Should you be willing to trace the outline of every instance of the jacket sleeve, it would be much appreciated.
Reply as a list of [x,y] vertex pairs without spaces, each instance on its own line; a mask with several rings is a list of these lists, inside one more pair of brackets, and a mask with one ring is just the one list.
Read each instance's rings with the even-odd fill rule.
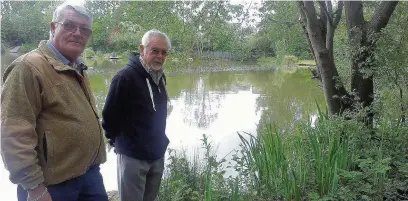
[[102,115],[102,126],[105,131],[105,135],[111,145],[114,143],[116,135],[121,132],[122,126],[124,122],[125,110],[127,98],[126,97],[127,92],[126,87],[127,87],[125,78],[120,75],[115,75],[112,80],[106,100],[103,108]]
[[38,71],[24,63],[19,62],[9,66],[5,73],[3,87],[1,94],[1,153],[5,167],[10,173],[10,181],[21,186],[26,190],[44,182],[44,179],[35,148],[38,146],[38,136],[35,130],[36,126],[36,119],[42,109],[41,91]]

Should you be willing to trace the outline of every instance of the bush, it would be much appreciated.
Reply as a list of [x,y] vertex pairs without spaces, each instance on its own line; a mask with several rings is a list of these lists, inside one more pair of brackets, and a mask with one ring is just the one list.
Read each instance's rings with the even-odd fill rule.
[[277,65],[277,61],[276,57],[261,57],[257,58],[257,62],[256,60],[257,65],[264,66],[268,66],[268,67],[272,66],[276,67]]
[[297,67],[298,61],[299,61],[297,57],[293,55],[285,55],[282,61],[282,66],[287,67],[285,68],[290,68]]
[[83,54],[82,52],[83,57],[87,58],[91,58],[95,56],[95,53],[91,47],[88,47],[84,49]]
[[374,130],[366,128],[363,123],[354,119],[346,120],[341,117],[330,117],[321,113],[316,125],[307,124],[299,127],[299,133],[286,133],[282,135],[277,128],[271,130],[272,126],[268,126],[259,133],[258,137],[251,136],[249,141],[241,137],[244,146],[243,167],[249,171],[248,175],[251,179],[252,187],[262,199],[274,198],[276,200],[381,200],[400,200],[408,196],[408,178],[407,174],[408,166],[408,152],[406,148],[408,141],[408,125],[380,118]]
[[239,135],[241,139],[241,150],[236,153],[229,164],[238,174],[234,177],[224,178],[225,168],[223,164],[227,162],[216,158],[212,146],[205,135],[202,140],[205,153],[203,160],[195,156],[192,161],[187,158],[185,152],[180,155],[170,150],[170,161],[167,167],[160,193],[160,200],[224,200],[228,201],[247,200],[256,200],[260,201],[269,200],[404,200],[408,195],[408,151],[405,147],[408,143],[408,125],[397,121],[393,122],[383,118],[379,118],[373,130],[365,127],[363,123],[354,119],[346,120],[342,117],[331,117],[319,111],[319,116],[315,124],[307,123],[297,125],[298,131],[284,133],[270,125],[263,127],[257,135]]
[[20,47],[19,52],[24,53],[26,53],[35,49],[38,47],[38,44],[36,43],[29,42],[31,43],[25,43]]

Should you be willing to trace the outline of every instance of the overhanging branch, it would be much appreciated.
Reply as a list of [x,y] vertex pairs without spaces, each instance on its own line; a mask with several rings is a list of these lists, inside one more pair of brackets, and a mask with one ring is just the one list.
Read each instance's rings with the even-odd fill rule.
[[[328,11],[328,7],[327,7],[325,2],[323,1],[318,1],[318,2],[320,6],[320,10],[323,11],[323,13],[320,14],[323,15],[324,12],[324,14],[326,20],[327,18],[327,22],[328,21],[330,26],[332,26],[332,20],[331,16]],[[324,16],[322,16],[320,17],[323,19],[322,17]]]
[[288,26],[289,27],[294,26],[292,25],[296,25],[299,23],[296,21],[292,21],[294,22],[288,21],[277,20],[270,17],[266,18],[271,21],[279,24],[283,24]]
[[379,31],[386,26],[394,10],[398,3],[398,1],[382,1],[380,5],[378,6],[377,7],[369,23],[371,31],[377,32],[381,32]]
[[338,4],[336,12],[334,13],[335,15],[333,24],[333,28],[336,29],[339,23],[341,18],[344,5],[343,1],[339,1]]

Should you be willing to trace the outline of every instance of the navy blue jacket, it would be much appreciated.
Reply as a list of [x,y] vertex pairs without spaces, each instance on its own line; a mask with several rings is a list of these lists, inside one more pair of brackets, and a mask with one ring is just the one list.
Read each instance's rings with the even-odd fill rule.
[[105,135],[113,146],[116,148],[116,152],[134,158],[141,160],[155,160],[163,157],[165,153],[169,141],[165,134],[167,111],[167,95],[165,87],[165,76],[163,75],[158,86],[152,79],[150,75],[141,64],[137,53],[130,53],[128,64],[117,72],[117,74],[113,77],[102,113],[103,120],[102,125],[105,131]]

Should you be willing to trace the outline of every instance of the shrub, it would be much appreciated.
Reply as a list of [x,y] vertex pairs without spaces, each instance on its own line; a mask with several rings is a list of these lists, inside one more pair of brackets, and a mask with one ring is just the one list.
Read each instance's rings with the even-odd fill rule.
[[26,53],[33,50],[37,48],[38,44],[36,43],[25,43],[19,48],[19,52],[24,53]]
[[296,67],[298,62],[298,58],[296,56],[292,55],[285,55],[282,61],[282,66],[286,67],[287,68]]

